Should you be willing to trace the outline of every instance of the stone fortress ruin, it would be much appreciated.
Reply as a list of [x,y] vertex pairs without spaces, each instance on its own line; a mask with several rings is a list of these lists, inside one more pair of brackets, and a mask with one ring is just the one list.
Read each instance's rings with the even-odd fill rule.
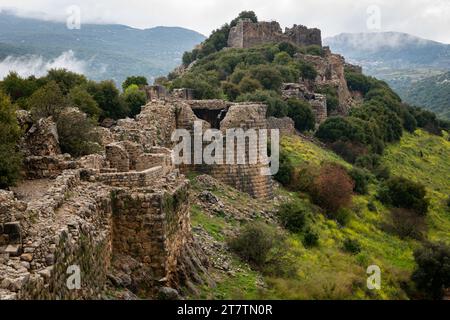
[[249,19],[242,19],[230,31],[228,42],[228,46],[232,48],[249,48],[258,45],[269,43],[286,42],[290,42],[298,46],[306,46],[313,45],[322,46],[321,30],[315,28],[311,29],[301,25],[295,25],[291,28],[286,28],[285,32],[282,31],[279,23],[275,21],[269,22],[253,22]]
[[[192,170],[208,174],[229,185],[256,198],[271,198],[273,194],[271,177],[260,174],[267,165],[259,162],[254,164],[174,165],[172,152],[175,144],[171,136],[177,128],[193,133],[195,123],[200,121],[204,130],[213,128],[224,132],[232,127],[247,130],[279,129],[282,134],[296,134],[292,119],[266,118],[267,107],[259,103],[236,103],[220,100],[195,100],[191,89],[178,89],[171,92],[160,86],[148,86],[146,90],[148,102],[136,118],[120,120],[109,128],[99,127],[104,152],[76,159],[61,153],[56,126],[50,117],[34,122],[26,111],[20,111],[17,116],[25,134],[20,146],[24,154],[24,177],[28,179],[10,191],[0,190],[0,299],[93,299],[102,298],[109,285],[126,289],[139,296],[156,297],[159,289],[201,283],[209,262],[195,241],[191,232],[189,194],[189,181],[182,175]],[[352,99],[344,77],[344,59],[324,48],[322,57],[299,54],[296,58],[311,62],[318,72],[317,80],[283,84],[282,94],[285,99],[295,97],[310,102],[319,124],[328,118],[326,96],[314,92],[315,88],[326,85],[335,87],[339,96],[339,112],[345,113]],[[229,47],[244,48],[269,42],[289,41],[299,45],[322,45],[320,30],[297,26],[282,32],[278,23],[240,21],[230,32]],[[77,269],[80,273],[80,288],[71,288],[67,282],[68,276],[77,276]],[[246,144],[248,150],[260,148],[257,144]]]

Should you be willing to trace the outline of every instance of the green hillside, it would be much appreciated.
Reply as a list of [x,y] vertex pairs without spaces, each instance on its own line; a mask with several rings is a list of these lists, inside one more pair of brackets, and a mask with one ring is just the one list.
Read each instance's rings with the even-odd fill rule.
[[[369,194],[365,196],[354,196],[351,208],[352,217],[349,223],[344,227],[329,219],[302,194],[290,192],[281,187],[277,189],[277,196],[286,199],[298,199],[313,213],[315,226],[320,235],[319,245],[314,248],[305,247],[299,235],[287,233],[288,262],[299,268],[292,274],[281,276],[268,276],[252,269],[233,255],[232,259],[233,267],[240,271],[229,275],[218,272],[214,276],[218,283],[215,289],[204,287],[199,294],[200,298],[289,299],[408,299],[404,287],[415,267],[413,251],[420,246],[420,242],[413,240],[405,240],[384,230],[383,225],[389,222],[389,210],[375,199],[377,184],[371,184]],[[445,201],[450,191],[449,180],[449,169],[450,144],[445,137],[436,137],[419,130],[413,134],[406,134],[399,143],[388,148],[383,160],[391,169],[393,173],[426,183],[432,205],[428,219],[429,229],[429,239],[434,240],[449,241],[450,215]],[[283,147],[297,164],[317,164],[330,161],[345,162],[334,154],[298,137],[286,137],[282,142]],[[194,228],[203,228],[219,242],[225,242],[228,234],[232,234],[244,223],[235,219],[222,216],[207,211],[195,205],[192,211]],[[265,202],[257,201],[230,188],[212,191],[227,206],[238,208],[242,211],[257,211],[262,208],[269,210],[276,209],[270,201]],[[379,265],[382,271],[382,290],[375,292],[366,290],[366,268],[370,265]],[[362,250],[356,255],[343,251],[343,242],[349,238],[358,241]],[[195,192],[200,193],[204,188],[192,177]],[[375,204],[376,211],[369,210],[369,203]],[[428,176],[431,170],[435,173],[432,177]],[[426,155],[421,156],[420,150]]]

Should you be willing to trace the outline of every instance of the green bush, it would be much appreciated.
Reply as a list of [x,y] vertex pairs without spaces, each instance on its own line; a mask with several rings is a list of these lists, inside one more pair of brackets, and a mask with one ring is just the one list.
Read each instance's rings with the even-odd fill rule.
[[288,105],[288,116],[293,120],[295,124],[295,128],[300,131],[308,131],[314,129],[315,125],[315,118],[310,105],[306,102],[300,100],[298,99],[292,98],[287,101]]
[[288,230],[294,233],[299,233],[303,231],[307,225],[310,218],[310,213],[309,208],[305,207],[301,202],[297,201],[286,203],[282,205],[279,210],[278,216],[283,227]]
[[273,116],[280,118],[284,117],[288,115],[289,107],[287,103],[283,100],[273,91],[261,90],[257,90],[256,92],[250,93],[240,95],[235,101],[241,102],[248,101],[260,102],[264,103],[268,106],[267,113],[267,117]]
[[123,91],[127,91],[125,90],[132,85],[135,85],[139,87],[137,88],[142,88],[149,84],[146,78],[147,77],[141,76],[130,76],[132,77],[127,77],[127,79],[123,82],[122,87]]
[[22,78],[15,72],[10,72],[3,80],[1,83],[2,84],[2,88],[5,94],[9,95],[9,96],[13,103],[18,103],[23,109],[27,106],[23,103],[18,102],[23,102],[29,97],[43,84],[34,77],[33,76],[26,79]]
[[101,117],[104,118],[120,119],[126,117],[129,111],[124,101],[121,99],[119,90],[116,87],[113,81],[103,81],[98,83],[90,81],[87,86],[87,91],[95,100],[102,111]]
[[239,91],[242,93],[252,93],[263,88],[262,87],[261,83],[257,80],[246,76],[240,81],[239,86]]
[[345,76],[349,89],[353,91],[358,91],[362,93],[364,95],[368,93],[372,87],[373,82],[372,82],[371,78],[359,73],[351,72],[347,70],[346,69]]
[[33,94],[28,101],[28,105],[32,115],[35,120],[42,118],[46,118],[52,116],[56,122],[58,118],[63,109],[67,107],[68,102],[66,98],[62,93],[60,87],[53,80],[47,84],[36,91]]
[[279,182],[284,186],[286,187],[290,185],[291,185],[294,173],[294,169],[295,169],[289,157],[284,151],[280,152],[280,158],[279,165],[280,165],[278,173],[275,175],[275,179]]
[[388,180],[380,189],[378,195],[379,199],[384,203],[397,208],[401,208],[410,209],[420,215],[426,215],[428,211],[429,202],[426,198],[426,191],[423,185],[401,177],[395,177]]
[[7,96],[0,90],[0,188],[6,188],[15,184],[20,177],[21,161],[21,156],[16,147],[21,135],[21,131],[19,127],[15,113],[15,110],[8,96]]
[[265,224],[260,222],[254,222],[247,225],[241,230],[240,234],[229,242],[230,247],[237,255],[257,268],[263,268],[266,264],[270,255],[271,250],[275,248],[282,240],[280,235],[272,228]]
[[82,87],[78,86],[70,90],[68,97],[68,101],[70,106],[78,108],[81,111],[87,114],[88,116],[97,121],[99,118],[102,112],[97,103],[91,95]]
[[349,173],[350,177],[352,178],[355,183],[354,192],[355,192],[362,195],[366,195],[368,192],[369,183],[371,178],[371,174],[367,170],[358,168],[353,168]]
[[291,57],[288,53],[284,52],[279,52],[281,53],[276,54],[274,59],[274,63],[276,64],[283,65],[287,65],[292,62],[292,58]]
[[428,298],[439,300],[443,299],[444,289],[450,288],[450,246],[443,243],[429,243],[424,245],[424,247],[415,251],[414,255],[417,267],[412,276],[412,279],[420,291]]
[[318,232],[310,228],[308,228],[305,232],[303,238],[303,243],[305,247],[309,248],[318,246],[320,237]]
[[147,101],[147,98],[145,92],[141,90],[136,84],[128,86],[122,96],[122,98],[125,102],[127,106],[127,110],[129,110],[128,116],[133,117],[137,116],[141,111],[141,107],[145,105]]
[[300,71],[301,77],[305,80],[315,80],[318,74],[315,68],[312,64],[306,62],[302,62],[300,66]]
[[72,89],[78,86],[85,85],[87,84],[87,80],[85,76],[80,74],[75,73],[67,70],[68,69],[51,69],[45,78],[45,82],[54,82],[58,85],[60,89],[62,94],[67,95],[70,91]]
[[393,225],[393,229],[396,234],[403,239],[410,238],[418,240],[422,240],[425,235],[427,227],[425,219],[423,216],[419,216],[414,212],[406,209],[400,208],[395,208],[391,210],[391,214]]
[[68,153],[75,157],[87,155],[100,151],[100,135],[96,132],[94,124],[92,120],[86,117],[83,113],[66,110],[60,114],[56,123],[59,137],[60,146],[63,153]]
[[354,255],[356,255],[360,253],[362,249],[360,244],[358,240],[354,239],[350,239],[348,238],[344,241],[344,245],[343,247],[344,251],[345,251]]
[[352,217],[352,211],[347,208],[340,208],[337,212],[329,214],[329,216],[333,218],[342,226],[347,226],[350,221]]

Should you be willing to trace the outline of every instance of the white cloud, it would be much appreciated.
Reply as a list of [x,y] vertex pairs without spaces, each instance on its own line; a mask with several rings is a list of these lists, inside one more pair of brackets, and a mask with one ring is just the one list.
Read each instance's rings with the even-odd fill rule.
[[301,0],[198,0],[194,1],[174,0],[129,0],[125,2],[121,0],[37,0],[0,0],[0,7],[9,7],[18,9],[22,15],[32,16],[48,19],[55,19],[64,20],[67,7],[74,4],[80,6],[82,14],[82,22],[111,22],[125,24],[142,28],[163,25],[180,26],[194,29],[207,35],[214,29],[235,17],[241,10],[254,10],[262,20],[277,20],[284,26],[289,26],[295,23],[322,28],[325,37],[343,32],[367,32],[367,8],[372,5],[379,5],[381,12],[381,31],[397,31],[409,33],[429,39],[450,43],[450,0]]
[[53,69],[60,69],[64,68],[77,73],[86,74],[86,62],[77,59],[72,51],[67,51],[62,53],[59,57],[49,60],[44,59],[42,56],[33,55],[29,55],[18,57],[8,56],[2,61],[0,61],[0,79],[2,79],[12,71],[17,72],[20,76],[25,77],[33,75],[40,77],[46,75],[48,70]]

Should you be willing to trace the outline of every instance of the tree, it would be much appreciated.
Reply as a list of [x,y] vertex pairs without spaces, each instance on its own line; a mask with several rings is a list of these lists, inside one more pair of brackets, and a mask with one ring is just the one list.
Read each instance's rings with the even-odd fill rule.
[[283,65],[288,65],[292,60],[291,56],[286,52],[281,52],[277,54],[276,54],[274,59],[274,63],[276,64]]
[[315,118],[310,105],[306,102],[304,102],[298,99],[292,98],[288,100],[288,108],[289,106],[288,116],[294,120],[295,126],[297,130],[302,131],[308,131],[314,129],[315,125]]
[[285,204],[281,205],[278,213],[278,216],[284,228],[294,233],[299,233],[305,230],[309,221],[310,217],[310,212],[307,207],[305,207],[301,202],[295,201],[293,202],[283,203]]
[[354,188],[354,192],[363,195],[367,194],[369,190],[368,189],[371,176],[370,172],[364,169],[354,167],[349,173],[350,177],[353,179],[355,187]]
[[346,207],[351,203],[352,195],[354,187],[354,183],[347,173],[345,169],[339,165],[331,163],[332,164],[326,164],[321,168],[320,173],[314,180],[311,189],[311,195],[315,204],[328,211],[329,214],[334,214],[338,213],[339,209]]
[[260,82],[265,89],[270,90],[279,91],[281,87],[283,80],[282,76],[278,69],[271,65],[258,65],[250,68],[250,73],[252,77]]
[[68,153],[75,157],[87,155],[97,152],[100,148],[99,144],[100,142],[100,135],[96,132],[94,124],[92,120],[86,117],[86,115],[78,111],[77,111],[67,109],[61,113],[56,123],[59,137],[60,146],[63,153]]
[[305,62],[303,62],[300,66],[300,71],[301,75],[304,80],[315,80],[318,74],[315,68],[312,64]]
[[141,111],[141,107],[145,105],[147,101],[146,93],[139,89],[140,88],[136,85],[130,85],[125,91],[123,95],[123,99],[127,105],[127,107],[129,111],[129,115],[130,117],[134,117],[140,113]]
[[85,76],[69,71],[66,69],[51,69],[45,78],[46,82],[55,82],[59,87],[61,91],[64,95],[68,94],[70,90],[77,86],[84,85],[88,82]]
[[93,97],[102,111],[102,118],[107,118],[118,119],[126,117],[128,113],[127,107],[124,101],[120,98],[120,94],[113,81],[104,81],[97,83],[90,81],[87,86],[87,90],[89,94]]
[[426,198],[426,190],[423,185],[412,181],[402,177],[395,177],[388,180],[380,190],[378,196],[383,203],[391,205],[397,208],[412,209],[416,214],[424,216],[428,213],[429,202]]
[[92,96],[82,87],[78,86],[71,89],[68,95],[69,106],[70,105],[77,108],[81,111],[87,114],[88,116],[96,121],[98,121],[102,111]]
[[273,91],[263,90],[257,90],[257,91],[240,95],[235,101],[241,102],[248,101],[261,102],[265,103],[268,107],[267,112],[267,117],[273,116],[280,118],[284,117],[288,115],[289,107],[287,103],[283,100],[281,98],[277,93]]
[[44,86],[39,89],[30,97],[28,101],[28,105],[34,119],[46,118],[52,116],[56,122],[58,118],[63,109],[67,107],[68,103],[60,88],[56,82],[50,81]]
[[450,287],[450,246],[443,243],[429,243],[424,245],[424,247],[415,251],[414,255],[417,266],[412,276],[412,279],[415,283],[418,289],[422,291],[428,297],[437,300],[442,299],[445,289]]
[[239,86],[239,91],[242,93],[252,93],[257,90],[261,90],[263,88],[262,87],[261,83],[257,80],[247,76],[240,81]]
[[122,87],[125,92],[127,88],[132,85],[136,85],[140,88],[142,88],[149,84],[148,83],[147,78],[143,76],[130,76],[132,77],[127,77],[127,79],[123,82]]
[[15,184],[20,177],[21,161],[21,156],[17,150],[16,145],[21,135],[21,131],[19,127],[15,113],[15,110],[8,96],[1,91],[0,92],[0,188],[6,188]]
[[9,95],[13,103],[15,103],[20,100],[23,100],[29,97],[38,89],[40,85],[35,77],[31,77],[25,79],[21,77],[15,72],[11,72],[2,80],[2,88],[4,92]]

